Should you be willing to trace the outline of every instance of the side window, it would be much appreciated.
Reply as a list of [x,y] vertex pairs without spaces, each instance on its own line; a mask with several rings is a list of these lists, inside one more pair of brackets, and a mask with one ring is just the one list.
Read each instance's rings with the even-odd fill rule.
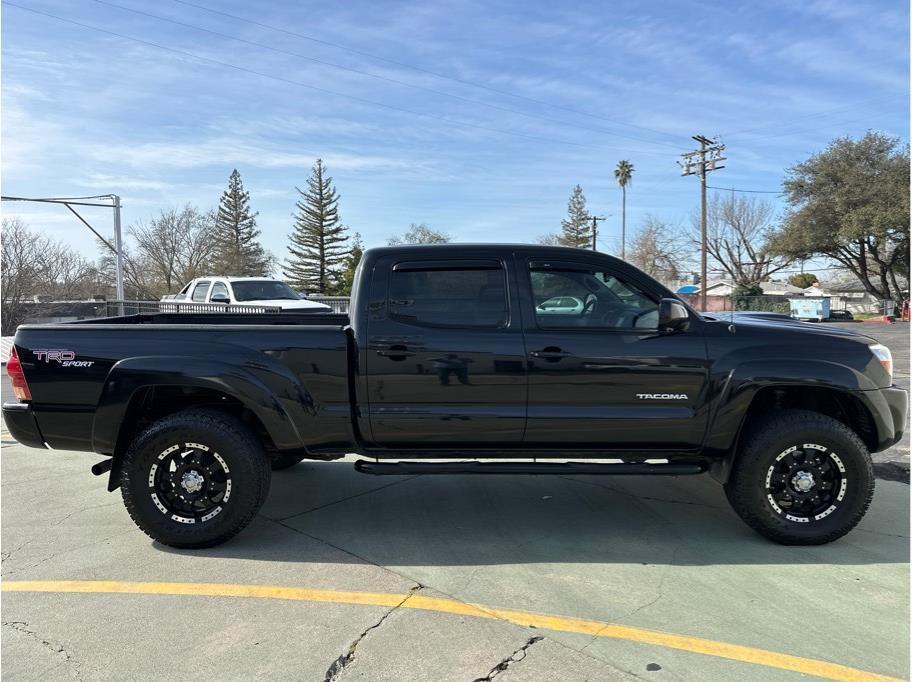
[[207,291],[209,287],[210,281],[202,281],[197,283],[193,290],[192,297],[192,301],[197,302],[206,302],[206,297]]
[[388,307],[391,317],[413,324],[442,327],[495,328],[507,323],[508,311],[504,269],[498,261],[491,261],[490,265],[474,263],[461,267],[458,262],[448,262],[444,265],[399,263],[392,269],[388,292]]
[[658,302],[631,283],[623,281],[612,274],[595,267],[565,268],[537,265],[533,262],[530,273],[537,325],[541,328],[574,328],[655,329],[658,325]]
[[230,298],[227,287],[223,282],[215,282],[209,295],[210,302],[216,295],[222,295],[227,298],[231,299]]

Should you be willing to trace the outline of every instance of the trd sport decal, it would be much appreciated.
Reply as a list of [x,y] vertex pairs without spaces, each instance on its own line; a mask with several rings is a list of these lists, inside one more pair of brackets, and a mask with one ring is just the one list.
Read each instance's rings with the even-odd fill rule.
[[63,349],[40,349],[31,351],[38,359],[49,363],[52,361],[59,363],[62,367],[91,367],[95,361],[86,361],[76,360],[76,355],[74,351]]
[[641,400],[687,400],[688,398],[687,394],[679,393],[639,393],[635,396]]

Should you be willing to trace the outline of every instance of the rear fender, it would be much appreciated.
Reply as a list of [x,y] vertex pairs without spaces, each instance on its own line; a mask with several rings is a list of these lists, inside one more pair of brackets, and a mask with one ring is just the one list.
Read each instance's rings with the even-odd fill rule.
[[[154,356],[129,358],[114,364],[107,377],[95,412],[92,437],[93,451],[118,455],[127,443],[119,443],[121,429],[129,406],[136,392],[148,387],[177,386],[209,389],[234,398],[247,408],[260,420],[276,447],[282,449],[302,447],[303,443],[300,429],[306,429],[315,417],[316,409],[313,398],[293,373],[281,363],[265,361],[260,354],[256,361],[226,363],[215,360],[181,356]],[[131,441],[133,434],[123,434]]]

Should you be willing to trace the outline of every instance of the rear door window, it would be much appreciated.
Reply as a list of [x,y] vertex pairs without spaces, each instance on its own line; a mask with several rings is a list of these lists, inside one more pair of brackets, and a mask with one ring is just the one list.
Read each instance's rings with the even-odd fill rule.
[[206,302],[206,296],[210,283],[209,281],[201,281],[195,285],[192,295],[192,301],[197,302]]
[[402,262],[395,265],[391,273],[388,294],[388,308],[390,316],[403,322],[419,325],[441,327],[494,328],[504,326],[508,320],[507,292],[504,266],[498,261],[478,261]]

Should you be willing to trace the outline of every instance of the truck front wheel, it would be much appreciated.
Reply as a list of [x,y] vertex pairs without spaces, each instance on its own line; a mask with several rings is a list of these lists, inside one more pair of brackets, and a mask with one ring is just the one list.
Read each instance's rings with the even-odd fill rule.
[[253,518],[264,501],[269,489],[271,470],[269,460],[255,436],[242,422],[227,414],[215,410],[189,409],[168,416],[155,423],[137,437],[124,456],[121,478],[122,496],[128,512],[139,528],[156,541],[177,548],[201,548],[221,544],[241,531]]
[[863,517],[872,499],[874,487],[873,465],[867,449],[858,436],[844,424],[823,414],[801,410],[788,410],[776,414],[751,427],[745,437],[725,489],[729,502],[738,515],[757,532],[778,543],[790,545],[811,545],[828,543],[848,533]]

